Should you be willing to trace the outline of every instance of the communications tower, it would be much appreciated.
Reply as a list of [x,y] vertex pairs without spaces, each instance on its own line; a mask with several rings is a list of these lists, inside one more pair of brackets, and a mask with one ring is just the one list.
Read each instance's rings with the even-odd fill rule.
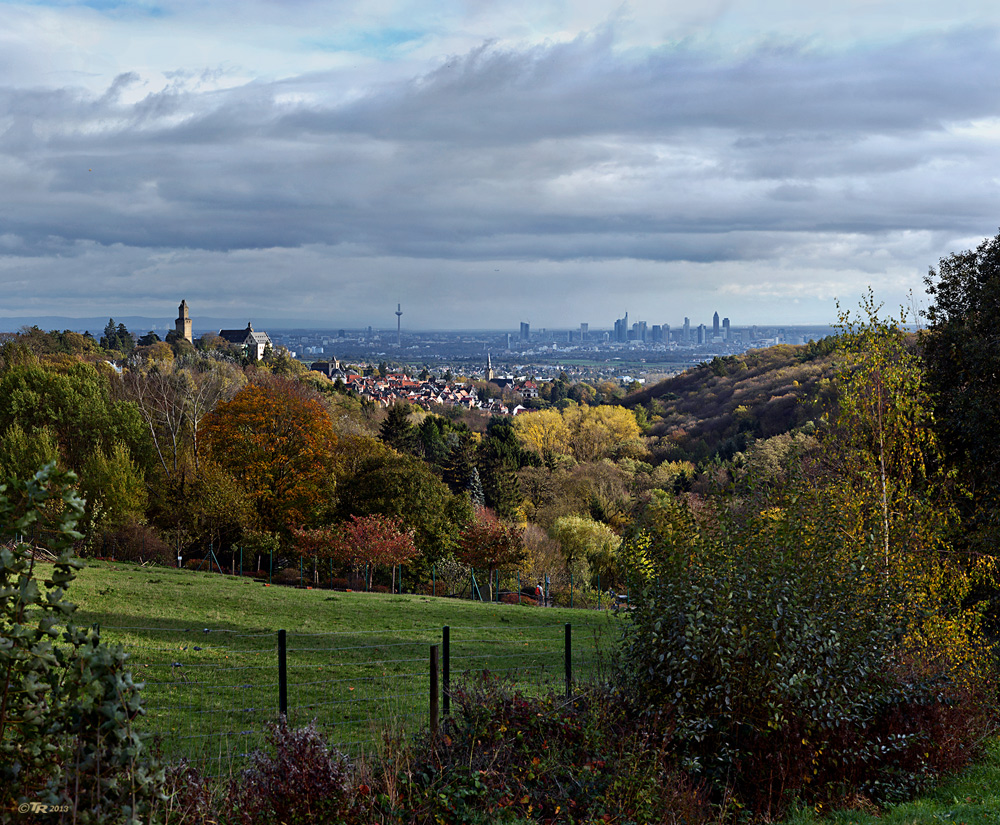
[[397,310],[395,313],[397,317],[397,347],[401,347],[401,319],[402,313],[401,308],[401,304],[397,303]]

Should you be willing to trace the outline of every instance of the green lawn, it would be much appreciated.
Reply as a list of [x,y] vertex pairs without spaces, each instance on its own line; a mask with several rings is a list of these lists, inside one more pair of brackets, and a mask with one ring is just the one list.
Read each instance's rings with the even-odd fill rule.
[[584,680],[597,676],[602,652],[610,649],[619,634],[618,620],[607,612],[490,604],[417,595],[366,594],[263,585],[255,580],[211,573],[91,561],[71,587],[69,597],[78,604],[77,623],[101,625],[103,640],[123,645],[129,653],[137,680],[143,681],[147,713],[141,728],[160,735],[165,755],[213,760],[224,773],[260,743],[265,723],[278,713],[278,630],[286,630],[289,718],[294,724],[315,720],[333,742],[350,753],[376,745],[386,729],[414,729],[428,724],[431,646],[442,642],[442,626],[450,626],[452,683],[465,672],[488,671],[515,679],[526,690],[562,690],[565,683],[565,623],[571,623],[573,678]]

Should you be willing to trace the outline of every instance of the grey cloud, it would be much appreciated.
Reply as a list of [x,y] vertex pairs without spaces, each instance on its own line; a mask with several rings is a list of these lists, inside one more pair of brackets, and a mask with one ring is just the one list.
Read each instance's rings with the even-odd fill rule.
[[[353,90],[343,73],[318,74],[202,92],[198,72],[178,72],[167,87],[129,103],[143,79],[125,72],[96,96],[80,89],[0,88],[0,239],[0,254],[34,267],[55,259],[93,267],[107,279],[123,278],[153,255],[159,268],[163,249],[202,250],[217,272],[248,255],[247,289],[266,289],[267,266],[287,250],[323,249],[320,259],[336,260],[348,250],[359,260],[395,260],[399,272],[444,260],[480,272],[482,262],[547,262],[567,273],[608,271],[602,261],[739,265],[806,255],[817,232],[846,237],[845,266],[873,269],[871,250],[897,232],[920,231],[960,237],[993,231],[1000,161],[992,142],[954,132],[953,126],[1000,115],[990,79],[1000,54],[994,30],[968,30],[926,35],[883,47],[829,52],[803,46],[765,46],[731,59],[686,46],[645,55],[618,49],[612,27],[572,41],[517,50],[488,43],[412,81]],[[913,265],[895,250],[888,264]],[[325,266],[309,256],[315,274]]]

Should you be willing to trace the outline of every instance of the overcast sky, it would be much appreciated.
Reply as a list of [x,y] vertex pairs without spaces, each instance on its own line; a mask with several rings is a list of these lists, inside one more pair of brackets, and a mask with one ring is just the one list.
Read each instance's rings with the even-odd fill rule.
[[395,326],[396,302],[403,303],[403,327],[422,328],[611,326],[624,312],[653,324],[709,323],[716,309],[734,323],[832,323],[837,303],[854,308],[869,284],[890,309],[923,295],[923,275],[943,256],[975,246],[1000,226],[1000,3],[962,1],[640,0],[618,4],[591,0],[200,0],[0,2],[0,315],[174,315],[181,297],[198,314],[277,322],[320,321],[332,326]]

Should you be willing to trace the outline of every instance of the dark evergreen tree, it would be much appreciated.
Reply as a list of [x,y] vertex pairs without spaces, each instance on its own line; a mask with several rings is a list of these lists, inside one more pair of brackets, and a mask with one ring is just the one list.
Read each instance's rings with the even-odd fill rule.
[[417,451],[418,445],[416,429],[409,420],[410,412],[410,406],[406,402],[398,401],[388,409],[386,418],[382,423],[380,429],[380,437],[383,442],[401,452],[413,454]]
[[105,349],[114,349],[117,338],[117,328],[113,319],[114,318],[109,318],[109,323],[105,326],[100,343],[101,347]]
[[516,436],[511,419],[503,417],[495,417],[490,421],[486,436],[480,445],[478,453],[478,467],[486,505],[494,510],[500,518],[515,518],[523,500],[516,473],[526,461]]

